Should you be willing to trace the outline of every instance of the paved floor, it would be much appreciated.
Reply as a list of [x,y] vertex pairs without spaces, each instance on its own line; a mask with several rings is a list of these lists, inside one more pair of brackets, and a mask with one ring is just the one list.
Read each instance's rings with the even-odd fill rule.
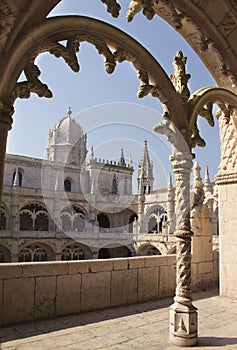
[[[13,326],[0,329],[0,349],[17,350],[60,350],[64,349],[69,350],[92,350],[96,349],[117,350],[135,350],[144,349],[149,350],[168,349],[181,349],[168,344],[168,321],[169,309],[168,307],[171,303],[171,299],[165,299],[156,301],[121,307],[60,318],[52,320],[42,321],[38,321],[34,323]],[[237,300],[233,300],[217,296],[217,290],[205,291],[194,294],[194,305],[198,307],[199,317],[199,338],[198,349],[237,349]]]

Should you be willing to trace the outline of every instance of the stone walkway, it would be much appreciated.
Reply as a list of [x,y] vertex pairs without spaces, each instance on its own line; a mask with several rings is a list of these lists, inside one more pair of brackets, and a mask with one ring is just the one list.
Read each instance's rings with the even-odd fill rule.
[[[166,349],[168,350],[181,349],[168,344],[168,322],[169,310],[168,306],[172,303],[171,299],[161,300],[126,306],[99,311],[59,318],[54,320],[40,321],[33,323],[8,327],[0,329],[0,349],[17,350],[83,350],[92,350],[96,349],[115,350],[137,350],[142,349],[151,350]],[[210,290],[212,291],[194,293],[194,305],[198,307],[199,317],[199,340],[198,349],[206,349],[210,350],[219,349],[237,349],[237,300],[233,300],[217,296],[217,290]]]

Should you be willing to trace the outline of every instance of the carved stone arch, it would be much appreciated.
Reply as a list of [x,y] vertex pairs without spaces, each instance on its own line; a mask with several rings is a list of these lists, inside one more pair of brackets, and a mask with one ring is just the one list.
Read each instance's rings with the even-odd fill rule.
[[0,263],[4,263],[12,261],[11,260],[11,254],[10,249],[5,246],[6,245],[0,244]]
[[47,242],[35,241],[31,241],[33,242],[29,242],[26,244],[21,245],[18,254],[18,260],[19,262],[32,261],[48,261],[55,260],[55,250],[52,245],[51,245]]
[[[180,100],[169,78],[163,69],[150,53],[132,37],[113,26],[98,20],[80,16],[61,16],[46,19],[45,21],[26,32],[17,45],[14,46],[13,52],[9,52],[9,59],[2,78],[2,83],[0,89],[0,94],[5,100],[14,102],[14,99],[18,97],[29,97],[31,92],[38,93],[39,96],[51,97],[52,95],[45,84],[41,83],[38,78],[40,74],[38,67],[34,63],[35,58],[42,52],[50,51],[57,57],[62,56],[64,59],[75,72],[79,70],[76,54],[79,48],[79,42],[84,41],[91,42],[97,49],[101,53],[105,56],[105,66],[108,73],[112,73],[117,62],[130,61],[134,66],[138,72],[138,77],[141,83],[138,93],[140,98],[150,93],[154,96],[160,99],[161,102],[167,105],[170,115],[179,118],[183,113],[183,108]],[[23,70],[25,70],[28,81],[16,84],[18,78]],[[68,40],[66,48],[58,43],[63,40]]]
[[[211,19],[212,11],[211,6],[206,10],[207,5],[205,0],[188,1],[184,0],[173,0],[171,1],[159,1],[139,2],[131,1],[130,9],[127,15],[128,20],[132,20],[135,15],[142,10],[145,16],[150,20],[156,14],[161,17],[176,30],[180,33],[201,59],[219,86],[224,86],[230,89],[234,89],[236,85],[237,75],[234,51],[226,49],[227,45],[227,35],[236,29],[235,15],[237,10],[229,0],[225,1],[226,12],[219,24]],[[213,7],[216,5],[213,3]]]
[[101,246],[98,252],[98,259],[107,259],[112,258],[127,257],[131,257],[134,253],[133,249],[128,245],[122,243],[124,242],[116,242],[116,241],[111,244],[108,244]]
[[137,248],[136,254],[139,256],[162,255],[161,251],[153,244],[149,243],[145,243],[141,245]]
[[76,242],[72,242],[62,247],[61,254],[61,260],[80,260],[91,259],[93,255],[91,250],[90,247],[81,243]]

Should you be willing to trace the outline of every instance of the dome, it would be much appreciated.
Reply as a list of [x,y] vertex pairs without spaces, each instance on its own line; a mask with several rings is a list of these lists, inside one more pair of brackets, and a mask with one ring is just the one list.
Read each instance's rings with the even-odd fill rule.
[[72,145],[76,143],[80,140],[83,135],[83,131],[81,127],[77,121],[71,116],[73,114],[69,106],[69,108],[67,112],[67,115],[63,118],[59,120],[59,121],[49,133],[49,146],[53,144],[55,145],[60,144],[72,144]]

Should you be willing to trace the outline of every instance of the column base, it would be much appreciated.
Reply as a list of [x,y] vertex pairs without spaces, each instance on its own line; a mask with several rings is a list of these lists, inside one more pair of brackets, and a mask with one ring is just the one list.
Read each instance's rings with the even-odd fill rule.
[[196,307],[192,305],[192,303],[189,299],[185,300],[183,297],[182,304],[176,301],[170,308],[170,322],[169,339],[170,343],[177,346],[183,347],[196,346],[198,339],[198,316]]

